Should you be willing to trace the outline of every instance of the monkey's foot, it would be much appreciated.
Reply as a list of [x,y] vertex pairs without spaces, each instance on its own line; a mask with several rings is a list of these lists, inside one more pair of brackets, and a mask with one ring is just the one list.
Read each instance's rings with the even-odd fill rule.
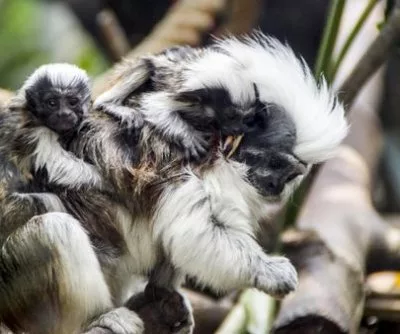
[[180,310],[180,312],[183,316],[171,325],[174,334],[192,334],[194,329],[194,322],[193,311],[188,298],[182,293],[174,292],[169,301],[166,301],[165,304],[170,303],[169,308],[175,307],[175,310]]
[[256,270],[254,279],[255,287],[274,297],[279,299],[296,289],[298,282],[298,278],[297,271],[288,259],[284,257],[269,257],[267,261],[263,260]]
[[130,309],[135,310],[144,322],[145,334],[193,334],[194,322],[191,305],[186,296],[175,290],[170,291],[166,289],[157,287],[149,284],[146,288],[145,292],[132,297],[126,304]]
[[88,334],[101,333],[96,331],[96,327],[99,329],[103,329],[110,332],[114,334],[142,334],[144,331],[144,326],[142,321],[139,317],[135,312],[131,311],[124,307],[120,307],[112,310],[102,315],[91,324],[89,328]]
[[144,120],[142,114],[135,110],[129,107],[117,105],[107,104],[99,105],[98,108],[104,111],[104,112],[120,122],[121,126],[127,129],[129,132],[134,133],[140,131],[144,124]]

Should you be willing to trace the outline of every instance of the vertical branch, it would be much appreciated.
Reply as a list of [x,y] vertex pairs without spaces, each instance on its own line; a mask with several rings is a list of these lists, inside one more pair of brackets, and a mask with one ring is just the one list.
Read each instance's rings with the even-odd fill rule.
[[114,61],[118,61],[128,52],[130,47],[129,42],[117,18],[113,12],[108,9],[103,9],[97,16],[96,20],[102,34],[107,42],[107,45],[111,55],[112,55]]
[[379,69],[387,59],[389,53],[399,39],[400,35],[400,0],[397,0],[387,22],[382,29],[378,37],[374,40],[347,79],[343,84],[340,90],[342,99],[345,105],[351,105],[358,93],[361,87],[363,87],[369,77]]
[[345,0],[332,0],[327,22],[324,31],[322,40],[318,54],[314,72],[316,77],[319,77],[321,73],[327,74],[327,70],[329,67],[332,53],[334,49],[338,32],[343,11],[345,2]]
[[352,43],[357,36],[362,27],[372,11],[375,6],[379,0],[369,0],[368,4],[362,13],[351,31],[339,53],[338,57],[332,68],[329,71],[329,77],[332,81],[334,79],[336,74]]

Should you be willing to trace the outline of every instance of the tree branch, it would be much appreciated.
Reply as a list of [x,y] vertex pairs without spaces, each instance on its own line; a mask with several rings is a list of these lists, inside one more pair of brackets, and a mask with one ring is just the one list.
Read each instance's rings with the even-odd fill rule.
[[[392,227],[381,218],[372,206],[371,195],[371,178],[375,171],[382,143],[382,136],[375,112],[379,106],[380,76],[375,76],[352,106],[350,116],[351,130],[337,156],[326,163],[322,167],[313,184],[296,223],[296,230],[288,231],[283,238],[284,253],[291,258],[299,273],[299,286],[296,292],[283,300],[280,311],[274,325],[274,333],[353,333],[357,331],[364,307],[365,295],[364,281],[367,273],[377,270],[388,269],[400,269],[400,231]],[[346,82],[353,82],[352,73]]]
[[394,48],[396,43],[399,41],[400,31],[400,1],[397,0],[387,22],[383,27],[381,32],[369,47],[362,58],[361,58],[348,78],[343,84],[340,89],[341,97],[345,105],[349,106],[352,104],[360,89],[375,72],[381,67],[388,57],[389,52]]

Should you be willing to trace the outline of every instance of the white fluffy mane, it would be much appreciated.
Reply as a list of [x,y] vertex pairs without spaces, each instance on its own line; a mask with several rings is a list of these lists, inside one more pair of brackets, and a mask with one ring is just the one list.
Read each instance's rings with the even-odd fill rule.
[[20,90],[20,94],[37,83],[39,80],[47,77],[50,80],[54,87],[63,88],[67,88],[71,86],[74,86],[78,83],[83,83],[90,87],[90,81],[88,76],[86,72],[80,68],[72,64],[64,63],[54,63],[40,66],[33,74],[29,76]]
[[233,38],[222,39],[217,42],[218,46],[241,64],[249,79],[258,86],[261,101],[265,103],[274,103],[283,107],[291,116],[296,125],[297,137],[297,143],[294,151],[297,156],[303,160],[312,163],[317,163],[323,161],[332,156],[335,150],[347,134],[348,126],[344,114],[344,109],[322,76],[318,84],[315,80],[312,73],[303,60],[298,58],[290,47],[281,43],[274,38],[265,36],[259,32],[243,39]]

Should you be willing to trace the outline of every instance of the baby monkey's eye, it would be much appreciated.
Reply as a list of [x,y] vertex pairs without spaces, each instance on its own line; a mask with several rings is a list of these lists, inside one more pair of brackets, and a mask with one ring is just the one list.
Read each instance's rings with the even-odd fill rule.
[[51,98],[46,101],[47,106],[53,109],[57,108],[58,107],[58,103],[57,99],[53,98]]
[[68,104],[72,107],[76,107],[74,106],[78,105],[79,101],[79,99],[75,97],[72,97],[68,98]]

